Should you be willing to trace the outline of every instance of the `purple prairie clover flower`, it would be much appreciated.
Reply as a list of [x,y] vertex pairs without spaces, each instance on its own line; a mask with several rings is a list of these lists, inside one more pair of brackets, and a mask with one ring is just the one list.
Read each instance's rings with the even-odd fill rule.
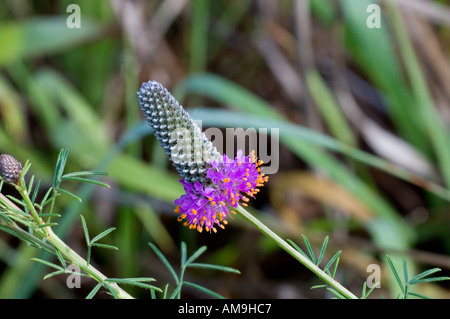
[[207,185],[203,185],[198,182],[191,184],[182,180],[186,194],[183,195],[175,201],[176,207],[175,212],[180,214],[178,221],[184,221],[184,225],[201,232],[205,229],[207,231],[217,232],[217,227],[223,228],[227,223],[226,219],[229,213],[235,213],[230,207],[235,207],[239,204],[246,206],[249,199],[247,196],[254,197],[259,191],[258,187],[261,187],[269,178],[260,172],[260,166],[262,161],[256,159],[253,151],[250,156],[243,156],[240,149],[233,161],[224,154],[221,162],[212,161],[211,166],[206,173],[211,182]]
[[207,138],[200,128],[169,92],[160,83],[153,81],[143,83],[137,94],[141,108],[156,137],[170,158],[182,178],[180,182],[184,185],[185,194],[175,201],[176,206],[175,212],[179,214],[178,220],[190,228],[199,231],[217,232],[217,227],[224,228],[227,223],[226,219],[229,214],[235,212],[231,209],[240,205],[247,206],[246,202],[257,193],[268,177],[260,173],[260,166],[262,162],[256,158],[254,151],[248,156],[244,156],[240,149],[234,160],[225,155],[221,155]]

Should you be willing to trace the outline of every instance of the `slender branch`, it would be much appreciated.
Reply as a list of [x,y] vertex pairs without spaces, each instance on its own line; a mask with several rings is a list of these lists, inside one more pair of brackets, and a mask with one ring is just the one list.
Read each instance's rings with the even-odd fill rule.
[[[74,251],[57,236],[50,227],[45,227],[46,229],[47,235],[46,239],[68,260],[82,269],[88,274],[88,276],[94,279],[100,283],[106,282],[107,277],[100,272]],[[132,299],[134,298],[116,284],[109,282],[110,287],[116,292],[117,296],[121,299]]]
[[255,226],[263,233],[267,236],[273,239],[279,246],[309,269],[316,275],[330,286],[340,293],[340,294],[349,299],[358,299],[354,294],[344,287],[334,279],[332,278],[307,258],[300,253],[265,225],[246,210],[242,207],[238,205],[236,209],[244,218],[250,222]]
[[[80,267],[87,275],[100,283],[105,283],[108,278],[99,271],[73,250],[66,244],[55,234],[50,226],[42,227],[45,223],[40,217],[33,204],[25,187],[24,188],[25,183],[21,183],[18,185],[14,185],[24,201],[36,226],[35,231],[45,238],[53,247],[49,247],[48,243],[45,243],[46,248],[51,251],[56,249],[58,251],[70,262]],[[109,288],[113,290],[119,299],[132,299],[134,298],[116,284],[108,282]],[[2,202],[7,210],[8,206],[12,210],[22,210],[10,201],[4,196],[0,194]],[[33,236],[33,238],[26,237],[32,240],[37,239],[39,244],[44,243]],[[20,232],[15,228],[13,229],[23,235],[24,231]],[[14,214],[14,211],[9,211]]]

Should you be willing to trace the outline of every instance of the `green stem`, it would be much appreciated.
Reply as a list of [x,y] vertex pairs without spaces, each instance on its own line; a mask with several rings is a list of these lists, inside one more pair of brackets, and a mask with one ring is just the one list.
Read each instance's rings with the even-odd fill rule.
[[244,218],[250,222],[259,229],[262,233],[271,238],[283,249],[293,257],[300,262],[317,276],[345,297],[349,299],[358,299],[356,296],[327,274],[307,258],[300,253],[260,221],[242,207],[238,205],[236,209]]
[[[100,272],[74,251],[55,234],[50,226],[39,229],[44,231],[44,234],[40,233],[46,240],[52,244],[54,248],[58,251],[71,263],[78,266],[90,277],[101,283],[105,283],[107,277]],[[45,225],[43,220],[39,216],[30,198],[26,189],[20,185],[16,185],[16,188],[22,197],[33,219],[38,226]],[[123,299],[132,299],[134,298],[121,288],[116,283],[108,283],[109,287],[114,291],[118,298]],[[22,185],[26,185],[23,182]]]
[[[69,261],[74,264],[78,266],[89,275],[88,276],[94,279],[100,283],[106,282],[107,277],[104,275],[90,264],[86,263],[88,262],[74,251],[57,236],[50,227],[46,227],[47,235],[46,239]],[[133,297],[114,283],[108,283],[120,299],[133,299]]]

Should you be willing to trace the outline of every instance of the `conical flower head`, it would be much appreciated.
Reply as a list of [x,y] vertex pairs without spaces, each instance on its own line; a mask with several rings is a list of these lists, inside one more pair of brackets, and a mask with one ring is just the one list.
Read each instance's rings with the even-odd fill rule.
[[138,93],[138,99],[142,110],[156,137],[165,151],[170,157],[179,174],[183,177],[185,181],[192,183],[199,182],[208,182],[207,171],[212,160],[220,160],[221,156],[211,142],[207,138],[200,128],[183,108],[179,104],[173,96],[160,83],[153,81],[143,83]]
[[227,223],[226,219],[229,213],[235,213],[231,210],[239,205],[247,206],[248,199],[259,193],[259,188],[269,179],[260,170],[261,161],[256,159],[254,152],[245,157],[240,149],[233,160],[225,155],[221,156],[199,127],[189,116],[170,93],[158,82],[150,81],[142,84],[138,97],[141,108],[156,137],[173,162],[175,167],[183,178],[180,182],[184,185],[185,193],[175,201],[176,206],[175,212],[179,214],[178,220],[190,228],[198,231],[217,232],[217,228],[224,228]]

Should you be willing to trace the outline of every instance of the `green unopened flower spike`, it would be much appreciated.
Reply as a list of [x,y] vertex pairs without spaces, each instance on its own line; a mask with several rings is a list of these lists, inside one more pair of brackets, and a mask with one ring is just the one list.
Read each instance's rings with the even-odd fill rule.
[[18,184],[23,167],[21,163],[16,159],[12,156],[8,154],[4,154],[0,155],[0,176],[6,181],[10,183],[17,184]]
[[212,160],[221,161],[221,155],[205,135],[200,128],[170,93],[170,92],[159,83],[154,81],[150,81],[143,83],[137,94],[140,106],[148,122],[154,131],[156,137],[165,151],[170,157],[177,170],[184,180],[191,183],[200,182],[209,182],[206,174]]

